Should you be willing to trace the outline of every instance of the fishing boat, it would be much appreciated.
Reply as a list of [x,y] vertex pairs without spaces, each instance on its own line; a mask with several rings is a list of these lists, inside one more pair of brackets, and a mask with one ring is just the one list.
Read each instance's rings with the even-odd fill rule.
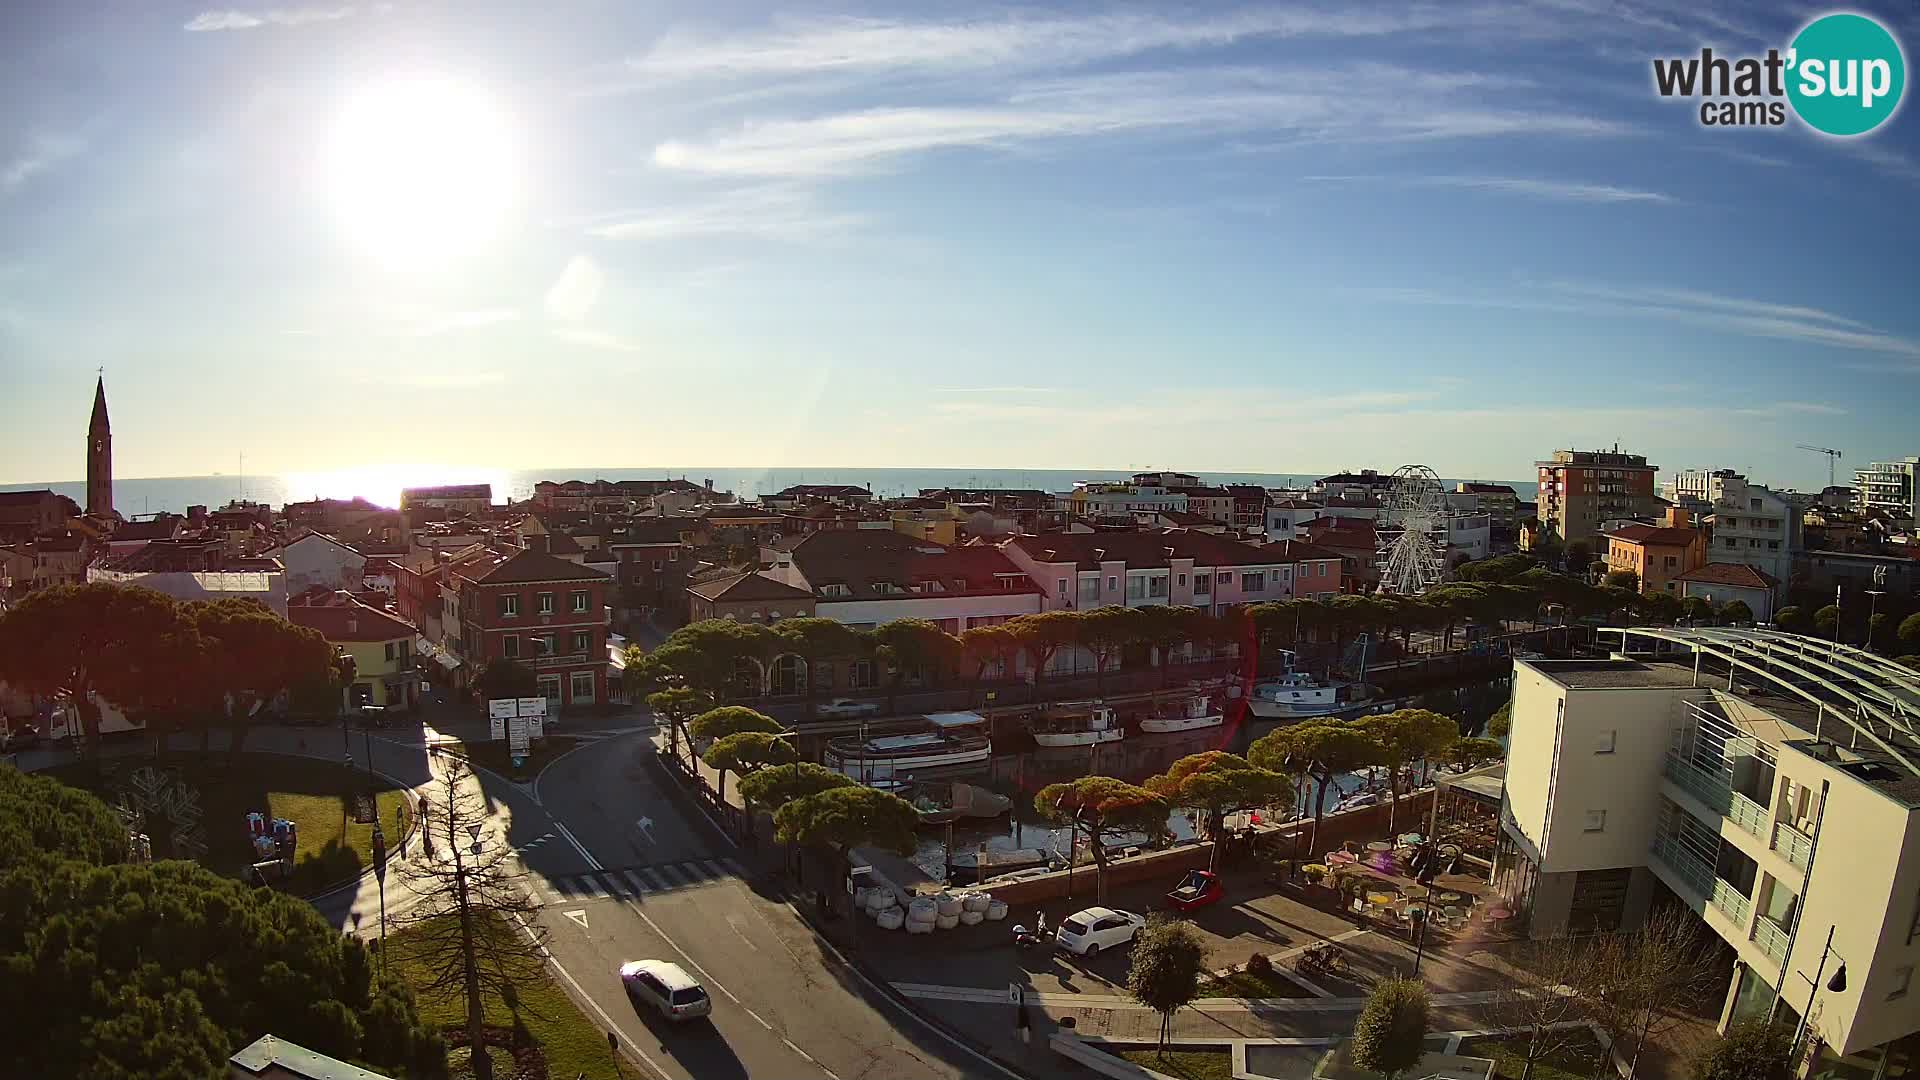
[[992,753],[984,716],[973,712],[935,713],[922,717],[917,730],[871,737],[843,737],[830,740],[822,758],[825,766],[864,783],[893,779],[924,770],[987,763]]
[[1291,719],[1332,714],[1352,707],[1354,683],[1322,681],[1308,672],[1287,672],[1277,678],[1256,683],[1249,697],[1249,709],[1255,717],[1263,719]]
[[1065,747],[1090,746],[1114,742],[1124,738],[1125,732],[1111,708],[1097,702],[1070,702],[1047,707],[1030,725],[1031,734],[1038,745],[1044,747]]
[[1214,707],[1212,696],[1207,694],[1193,694],[1179,701],[1158,706],[1154,712],[1142,718],[1139,726],[1142,733],[1170,733],[1221,726],[1224,722],[1224,711]]
[[921,825],[941,825],[964,818],[993,818],[1008,811],[1012,805],[1009,797],[963,781],[932,781],[924,782],[896,779],[873,780],[867,785],[894,794],[911,804],[919,816]]

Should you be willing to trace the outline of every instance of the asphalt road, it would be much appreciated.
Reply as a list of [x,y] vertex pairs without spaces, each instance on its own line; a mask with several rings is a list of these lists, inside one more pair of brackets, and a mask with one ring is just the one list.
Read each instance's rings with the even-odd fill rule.
[[[544,843],[528,856],[553,956],[599,1013],[615,1022],[623,1041],[648,1055],[660,1076],[710,1078],[819,1076],[846,1080],[977,1077],[1006,1074],[923,1026],[841,964],[786,904],[761,893],[741,873],[745,859],[699,815],[689,816],[648,761],[654,744],[642,733],[611,738],[561,758],[541,774],[536,793],[567,843]],[[622,961],[644,958],[676,961],[703,982],[715,1001],[712,1021],[672,1026],[629,1005],[614,973]],[[556,866],[566,860],[546,853],[558,845],[595,870],[551,874],[534,859]]]

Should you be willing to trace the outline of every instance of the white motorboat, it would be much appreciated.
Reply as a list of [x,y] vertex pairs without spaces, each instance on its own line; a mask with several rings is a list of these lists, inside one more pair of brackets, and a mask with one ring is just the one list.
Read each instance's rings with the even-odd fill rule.
[[1352,683],[1323,681],[1306,672],[1289,671],[1277,678],[1256,683],[1249,697],[1249,709],[1255,717],[1263,719],[1291,719],[1332,714],[1352,706]]
[[1090,746],[1120,741],[1126,734],[1112,708],[1095,702],[1076,702],[1050,706],[1029,725],[1035,743],[1043,747],[1065,747]]
[[1172,733],[1221,726],[1224,722],[1224,711],[1214,707],[1211,695],[1202,693],[1189,696],[1180,702],[1163,706],[1154,713],[1141,719],[1140,728],[1143,733]]
[[984,716],[973,712],[958,712],[925,715],[923,729],[870,737],[843,737],[830,740],[822,758],[825,766],[865,783],[902,777],[922,770],[986,763],[991,757],[991,745]]

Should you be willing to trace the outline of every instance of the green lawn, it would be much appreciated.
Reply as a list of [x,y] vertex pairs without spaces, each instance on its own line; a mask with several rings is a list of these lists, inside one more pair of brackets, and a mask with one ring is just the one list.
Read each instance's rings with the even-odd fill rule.
[[1134,1064],[1183,1080],[1233,1080],[1232,1055],[1228,1049],[1196,1048],[1177,1049],[1170,1047],[1164,1055],[1156,1049],[1132,1049],[1116,1051],[1117,1055]]
[[1266,998],[1312,996],[1309,992],[1277,972],[1264,976],[1243,970],[1224,977],[1203,980],[1199,992],[1199,997]]
[[[350,772],[340,763],[297,756],[243,753],[237,760],[217,751],[203,760],[198,754],[103,759],[97,774],[93,762],[78,762],[46,771],[64,782],[93,791],[112,805],[139,781],[143,770],[152,767],[177,780],[202,811],[201,825],[207,846],[203,864],[220,875],[245,876],[255,858],[246,836],[246,813],[257,811],[271,818],[294,820],[300,841],[293,873],[275,885],[297,895],[308,895],[354,876],[371,861],[372,825],[355,823],[350,793],[366,791],[370,782],[380,787],[376,806],[389,843],[397,845],[408,800],[405,793],[362,771]],[[149,814],[146,823],[156,858],[180,857],[164,814]]]
[[[1531,1080],[1590,1080],[1603,1053],[1598,1042],[1590,1032],[1580,1032],[1577,1044],[1565,1047],[1534,1062]],[[1492,1058],[1495,1062],[1495,1076],[1509,1080],[1519,1080],[1525,1068],[1524,1051],[1526,1040],[1524,1035],[1476,1036],[1463,1040],[1458,1053],[1462,1056]]]
[[[615,1080],[615,1073],[604,1031],[589,1020],[557,984],[529,946],[522,953],[526,960],[525,970],[514,972],[519,1001],[517,1018],[533,1041],[543,1048],[551,1080],[571,1080],[583,1074],[590,1080]],[[421,1019],[437,1028],[465,1025],[465,1000],[458,992],[442,998],[420,989],[430,981],[427,974],[410,953],[410,943],[419,935],[434,932],[429,924],[397,932],[387,939],[389,971],[415,988]],[[487,1024],[512,1028],[517,1014],[496,996],[486,1001]],[[514,933],[524,947],[524,936],[501,925],[497,932]],[[640,1074],[622,1065],[624,1080]]]

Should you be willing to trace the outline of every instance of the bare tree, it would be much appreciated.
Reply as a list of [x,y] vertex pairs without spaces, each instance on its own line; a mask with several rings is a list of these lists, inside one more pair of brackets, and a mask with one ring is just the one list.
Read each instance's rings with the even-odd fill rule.
[[1690,912],[1673,904],[1651,911],[1640,930],[1607,935],[1593,943],[1588,1004],[1592,1021],[1609,1035],[1615,1047],[1624,1049],[1631,1041],[1629,1080],[1647,1041],[1687,1021],[1686,1011],[1698,1007],[1725,984],[1725,972],[1712,962],[1714,942],[1703,932],[1700,920]]
[[1521,942],[1501,955],[1509,969],[1506,980],[1487,1007],[1490,1023],[1510,1030],[1524,1064],[1520,1080],[1531,1080],[1536,1061],[1576,1047],[1589,1039],[1587,1000],[1593,988],[1592,975],[1596,941],[1559,936],[1541,940]]
[[[514,854],[501,837],[489,836],[485,797],[466,763],[443,755],[443,769],[421,807],[425,858],[401,862],[400,875],[423,899],[393,922],[410,928],[408,954],[423,970],[427,979],[418,992],[444,1001],[464,997],[468,1040],[475,1080],[492,1080],[492,1066],[484,1041],[484,1019],[488,997],[497,997],[513,1010],[520,1007],[515,987],[537,971],[545,934],[531,917],[539,909],[510,860]],[[531,944],[521,937],[521,930],[535,937]]]

